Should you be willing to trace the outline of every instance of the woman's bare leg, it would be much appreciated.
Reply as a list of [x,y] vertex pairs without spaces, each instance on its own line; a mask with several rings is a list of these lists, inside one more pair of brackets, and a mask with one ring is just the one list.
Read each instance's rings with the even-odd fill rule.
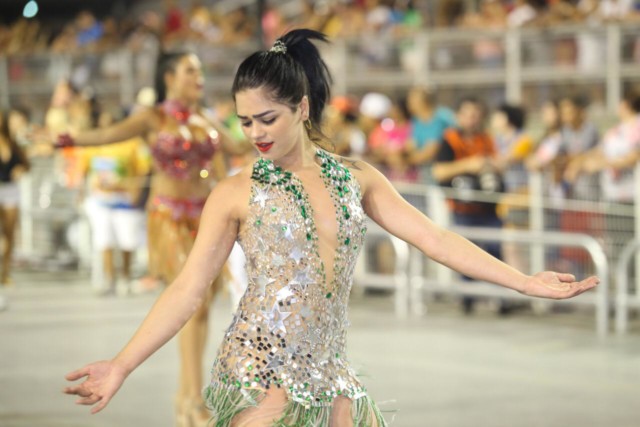
[[264,397],[256,407],[250,408],[243,411],[234,417],[231,423],[231,427],[272,427],[274,423],[282,417],[288,401],[286,394],[283,390],[273,389],[266,392]]
[[7,284],[9,281],[11,264],[14,245],[15,229],[18,217],[18,208],[14,207],[12,208],[0,208],[1,214],[2,230],[2,234],[4,238],[4,244],[2,256],[2,269],[0,277],[1,284]]

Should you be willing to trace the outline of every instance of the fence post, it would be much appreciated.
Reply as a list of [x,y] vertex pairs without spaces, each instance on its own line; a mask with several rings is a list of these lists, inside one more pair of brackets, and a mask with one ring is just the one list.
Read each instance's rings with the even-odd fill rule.
[[[529,224],[531,232],[544,232],[544,207],[543,184],[543,174],[539,172],[531,172],[529,175]],[[530,255],[530,269],[532,273],[545,270],[545,246],[541,243],[537,242],[532,244]]]
[[522,99],[521,46],[521,34],[519,29],[515,28],[507,31],[504,36],[505,40],[505,46],[506,56],[505,63],[506,67],[505,71],[506,79],[506,98],[508,102],[516,104],[521,103]]
[[8,61],[6,56],[0,56],[0,106],[4,109],[10,108],[9,83],[8,65]]
[[617,110],[621,97],[622,86],[621,79],[621,30],[620,25],[611,24],[607,26],[607,34],[606,83],[606,93],[607,111],[611,114],[615,114]]

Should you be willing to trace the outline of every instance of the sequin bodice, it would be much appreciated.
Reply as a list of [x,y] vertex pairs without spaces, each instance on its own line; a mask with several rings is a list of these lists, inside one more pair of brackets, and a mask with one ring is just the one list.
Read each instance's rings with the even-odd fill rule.
[[318,240],[311,203],[301,182],[295,175],[277,168],[271,162],[260,159],[254,165],[247,221],[239,240],[247,259],[248,287],[225,337],[214,366],[211,387],[233,387],[241,390],[283,388],[293,400],[307,405],[326,406],[339,395],[355,398],[363,395],[365,391],[351,370],[345,357],[345,335],[348,324],[347,305],[356,261],[366,230],[359,185],[350,172],[326,152],[318,149],[317,158],[322,164],[322,178],[334,204],[338,226],[338,247],[335,254],[332,279],[329,283],[318,249]]
[[208,136],[204,141],[190,141],[178,135],[166,132],[160,132],[157,137],[155,144],[151,148],[151,152],[154,158],[156,165],[165,173],[177,179],[187,179],[193,171],[199,172],[210,169],[211,160],[217,149],[217,139]]
[[203,176],[208,176],[212,158],[217,150],[219,142],[218,132],[211,129],[202,140],[193,139],[193,134],[189,127],[194,117],[187,108],[176,100],[165,100],[160,107],[166,117],[173,117],[178,124],[177,133],[162,130],[158,134],[155,142],[151,147],[151,151],[158,169],[176,179],[188,179],[195,172]]

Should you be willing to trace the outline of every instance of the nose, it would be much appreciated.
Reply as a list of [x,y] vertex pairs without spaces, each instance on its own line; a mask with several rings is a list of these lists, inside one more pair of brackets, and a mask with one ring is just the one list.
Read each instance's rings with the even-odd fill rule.
[[250,136],[252,140],[256,141],[260,141],[264,135],[264,131],[262,127],[258,121],[254,120],[251,126],[250,132]]

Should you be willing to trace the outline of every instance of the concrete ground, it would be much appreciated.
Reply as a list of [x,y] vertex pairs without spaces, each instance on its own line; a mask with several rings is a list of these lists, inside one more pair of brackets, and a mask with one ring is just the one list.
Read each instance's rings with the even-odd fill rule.
[[[456,304],[444,302],[432,305],[428,315],[419,319],[399,320],[394,317],[392,297],[357,293],[352,300],[348,354],[372,395],[395,421],[392,426],[583,427],[631,427],[640,425],[640,329],[636,318],[633,333],[625,337],[595,338],[593,313],[586,312],[537,315],[527,310],[502,319],[483,305],[474,316],[463,317]],[[74,273],[22,273],[15,276],[16,286],[3,292],[11,306],[0,314],[0,427],[106,427],[173,426],[172,414],[178,364],[176,342],[172,340],[133,374],[105,411],[91,417],[86,407],[74,406],[72,397],[60,393],[65,384],[64,374],[88,362],[113,356],[129,338],[154,300],[154,295],[100,299],[92,294],[87,278]],[[231,319],[228,298],[222,297],[213,307],[212,328],[206,356],[206,374],[224,330]]]

